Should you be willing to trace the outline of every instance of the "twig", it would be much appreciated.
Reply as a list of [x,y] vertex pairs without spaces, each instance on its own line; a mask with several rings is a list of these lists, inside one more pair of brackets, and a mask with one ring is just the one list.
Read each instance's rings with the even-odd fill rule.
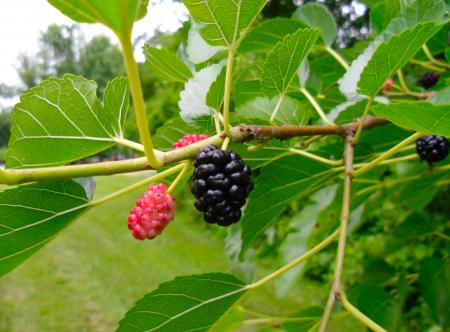
[[[21,169],[0,169],[0,183],[3,184],[13,185],[30,182],[54,180],[61,180],[82,177],[110,175],[124,173],[153,169],[145,157],[118,161],[113,161],[89,164]],[[329,126],[266,126],[242,125],[231,128],[231,142],[238,143],[249,141],[254,139],[261,142],[274,138],[283,140],[301,136],[334,135],[343,136],[354,131],[359,124],[359,121],[343,125]],[[156,150],[154,152],[159,162],[163,165],[168,165],[188,159],[192,159],[196,155],[198,151],[210,144],[219,145],[223,143],[226,136],[223,132],[214,136],[186,147],[166,152],[160,152]],[[385,119],[368,116],[364,124],[364,128],[370,128],[388,123]]]
[[342,276],[344,261],[347,231],[350,214],[351,188],[352,183],[354,151],[353,142],[353,135],[347,135],[345,142],[344,158],[345,168],[345,173],[343,197],[342,208],[340,220],[340,228],[337,253],[334,274],[334,278],[328,299],[320,325],[319,332],[325,332],[328,322],[330,318],[335,301],[342,287]]

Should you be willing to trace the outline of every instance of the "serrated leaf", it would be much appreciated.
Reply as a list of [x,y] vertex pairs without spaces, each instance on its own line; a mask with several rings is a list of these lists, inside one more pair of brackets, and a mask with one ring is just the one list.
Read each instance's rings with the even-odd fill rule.
[[[238,107],[234,113],[239,121],[259,120],[265,123],[269,124],[272,113],[278,102],[278,97],[270,99],[266,97],[258,97]],[[281,106],[274,120],[279,124],[303,125],[307,124],[310,118],[310,104],[289,97],[285,97]]]
[[275,46],[273,50],[268,56],[264,66],[261,84],[263,90],[269,98],[278,95],[284,95],[290,85],[297,76],[297,72],[301,64],[315,43],[320,34],[320,29],[300,29],[296,32],[287,36]]
[[257,98],[258,97],[264,97],[264,94],[261,89],[261,85],[260,80],[250,80],[246,81],[238,81],[235,85],[233,92],[233,99],[237,108],[247,102]]
[[290,155],[274,161],[262,169],[260,175],[256,180],[254,189],[249,196],[242,220],[242,242],[241,257],[249,246],[254,238],[268,226],[283,210],[287,204],[296,198],[310,194],[325,184],[334,174],[330,170],[330,166],[318,162],[298,155]]
[[144,46],[144,52],[146,56],[146,62],[154,74],[161,79],[166,80],[172,82],[178,82],[185,83],[192,77],[192,73],[188,66],[174,54],[169,51],[165,49],[159,49],[149,45]]
[[149,0],[110,0],[106,2],[102,0],[92,0],[88,1],[82,0],[48,0],[49,3],[61,11],[65,15],[77,22],[82,23],[100,23],[108,27],[120,35],[126,36],[132,30],[132,26],[134,22],[146,16]]
[[194,119],[204,116],[208,116],[214,113],[214,109],[206,104],[206,100],[207,94],[211,86],[218,76],[223,68],[223,64],[214,64],[205,68],[198,72],[194,73],[194,76],[186,83],[183,91],[181,92],[179,101],[180,115],[186,123],[193,123]]
[[40,249],[58,234],[65,227],[84,212],[88,206],[88,199],[82,186],[73,180],[63,182],[49,182],[26,185],[0,192],[0,277],[12,270]]
[[390,104],[391,105],[380,104],[372,109],[373,113],[378,116],[384,118],[401,127],[417,131],[425,134],[429,134],[446,136],[450,136],[450,105],[437,105],[422,101],[423,102]]
[[371,319],[388,331],[401,331],[402,319],[400,306],[397,300],[383,288],[373,285],[365,284],[359,285],[352,288],[349,293],[349,298],[350,302]]
[[221,107],[222,107],[224,96],[226,73],[226,67],[223,67],[220,73],[217,77],[216,79],[211,85],[206,97],[206,104],[211,107],[220,112]]
[[421,266],[419,277],[419,283],[422,295],[430,308],[432,315],[435,320],[441,327],[445,328],[448,324],[450,320],[450,300],[449,296],[450,274],[450,267],[449,260],[443,260],[433,257],[429,257],[424,260]]
[[205,62],[218,53],[226,49],[225,47],[219,46],[213,46],[208,44],[202,37],[196,27],[196,23],[192,21],[192,27],[189,31],[186,51],[189,61],[195,64],[199,64]]
[[110,82],[105,91],[105,101],[103,106],[96,96],[97,84],[81,77],[72,75],[65,75],[63,79],[53,78],[48,79],[21,96],[21,102],[16,105],[13,112],[11,136],[9,144],[9,149],[6,154],[6,165],[10,168],[23,168],[61,165],[97,153],[113,146],[116,140],[122,138],[124,121],[128,110],[129,100],[127,82],[125,78],[120,78]]
[[379,45],[368,63],[362,72],[360,78],[358,85],[358,91],[362,94],[371,96],[375,96],[381,88],[386,80],[405,65],[421,48],[423,44],[431,38],[434,34],[440,30],[441,26],[434,22],[426,22],[418,24],[414,29],[408,29],[401,33],[393,36],[388,41],[384,42]]
[[353,61],[350,67],[341,79],[339,83],[339,87],[343,94],[349,97],[357,95],[357,88],[361,75],[364,69],[381,43],[390,39],[393,35],[398,34],[409,28],[412,29],[422,22],[428,22],[432,21],[436,24],[443,24],[449,20],[446,16],[445,11],[447,7],[442,0],[417,0],[411,5],[407,7],[395,18],[391,21],[381,35],[368,45],[366,49]]
[[194,20],[200,24],[199,30],[205,41],[214,46],[224,46],[228,48],[232,47],[241,37],[242,32],[245,31],[262,9],[267,0],[238,1],[232,0],[182,0],[189,11]]
[[336,38],[337,34],[337,26],[335,21],[332,15],[328,9],[323,5],[315,3],[307,3],[297,8],[292,17],[297,20],[311,27],[316,27],[321,29],[321,38],[326,46],[331,46],[334,42]]
[[245,283],[230,274],[218,273],[210,273],[208,274],[178,277],[168,282],[159,285],[158,289],[148,294],[138,301],[120,322],[117,332],[134,331],[152,331],[169,332],[206,331],[226,313],[238,299],[245,294]]
[[266,20],[253,28],[248,32],[240,44],[238,52],[242,53],[255,52],[253,53],[268,51],[270,50],[287,35],[295,32],[299,29],[305,27],[301,22],[291,19],[280,17],[277,18]]

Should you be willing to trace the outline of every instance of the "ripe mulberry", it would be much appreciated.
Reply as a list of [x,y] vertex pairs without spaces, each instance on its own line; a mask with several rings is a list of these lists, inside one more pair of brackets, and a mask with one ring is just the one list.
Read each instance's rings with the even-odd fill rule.
[[196,155],[194,177],[191,190],[196,198],[194,205],[197,210],[204,213],[204,218],[207,223],[216,223],[221,226],[228,226],[239,221],[242,215],[241,208],[245,203],[251,188],[250,168],[244,163],[239,155],[231,151],[227,151],[218,149],[213,145],[209,145],[202,150]]
[[429,164],[440,161],[444,159],[448,156],[449,152],[449,142],[446,137],[440,136],[429,135],[421,138],[416,141],[416,150],[421,159],[427,161]]
[[439,78],[439,74],[434,72],[427,72],[420,77],[417,82],[418,85],[426,89],[430,88],[436,84],[438,82]]
[[210,137],[209,135],[205,134],[186,134],[185,136],[178,141],[173,144],[173,149],[177,149],[182,148],[191,144],[201,141]]
[[167,225],[174,218],[175,206],[175,198],[171,195],[167,193],[167,187],[163,184],[157,184],[149,187],[146,193],[144,193],[136,203],[134,208],[131,211],[128,220],[128,227],[132,232],[133,236],[138,240],[151,239],[155,238]]

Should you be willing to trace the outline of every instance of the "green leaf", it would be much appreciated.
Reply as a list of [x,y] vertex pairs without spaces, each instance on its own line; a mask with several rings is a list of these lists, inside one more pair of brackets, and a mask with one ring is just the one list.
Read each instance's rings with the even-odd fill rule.
[[211,107],[220,112],[223,102],[225,89],[226,71],[226,67],[223,67],[220,73],[217,77],[216,79],[211,85],[206,97],[206,104]]
[[265,143],[264,145],[266,148],[253,151],[248,151],[248,147],[253,147],[256,145],[248,142],[241,144],[236,144],[232,146],[232,150],[240,155],[248,166],[252,169],[259,168],[264,166],[270,163],[281,156],[284,152],[283,150],[287,148],[292,147],[292,142],[286,141],[281,141],[273,139]]
[[373,113],[378,116],[386,119],[398,126],[426,134],[440,135],[445,136],[450,136],[450,105],[437,105],[422,101],[423,102],[390,104],[391,105],[379,104],[372,109]]
[[234,307],[228,312],[207,331],[210,332],[223,332],[236,331],[243,323],[245,319],[245,316],[243,311],[236,307]]
[[194,122],[192,121],[197,118],[213,114],[214,109],[206,104],[206,98],[212,84],[216,80],[223,68],[223,64],[214,64],[201,70],[201,71],[194,73],[194,76],[186,83],[183,91],[181,91],[179,105],[181,118],[189,124]]
[[132,29],[133,23],[146,15],[149,0],[110,0],[106,2],[103,0],[92,0],[88,1],[82,0],[48,0],[49,3],[61,11],[65,15],[77,22],[82,23],[100,23],[108,27],[116,33],[125,37]]
[[386,42],[381,43],[376,50],[367,65],[362,72],[360,78],[358,85],[358,92],[371,96],[375,96],[381,88],[386,80],[405,65],[421,48],[424,43],[431,38],[434,34],[440,30],[441,26],[434,22],[426,22],[418,24],[414,29],[408,29],[397,35],[395,35]]
[[88,199],[82,186],[73,180],[63,182],[50,182],[25,185],[0,192],[0,276],[4,275],[15,268],[40,249],[52,239],[71,222],[83,213],[88,208]]
[[450,322],[450,286],[450,264],[448,259],[444,260],[432,257],[428,257],[423,262],[420,270],[419,279],[419,283],[421,291],[426,303],[427,303],[431,310],[432,315],[436,322],[443,328],[447,327]]
[[291,19],[280,17],[277,18],[266,20],[250,30],[246,35],[240,44],[238,51],[241,53],[246,53],[253,52],[253,53],[269,51],[288,34],[294,33],[299,29],[305,27],[301,22]]
[[320,29],[300,29],[296,32],[285,37],[282,41],[277,44],[273,50],[268,56],[264,66],[261,84],[263,90],[269,98],[278,95],[284,95],[290,85],[297,76],[297,72],[301,64],[315,43],[320,34]]
[[235,45],[238,40],[244,36],[240,36],[251,24],[262,9],[267,0],[236,1],[232,0],[183,0],[183,2],[196,22],[200,24],[199,31],[205,41],[214,46],[224,46],[229,48]]
[[447,6],[442,0],[417,0],[411,5],[407,7],[395,18],[391,21],[381,35],[368,45],[366,49],[353,61],[349,69],[342,78],[339,83],[339,87],[343,94],[349,97],[353,96],[357,94],[357,89],[361,74],[371,59],[377,48],[383,41],[387,41],[393,36],[402,32],[409,28],[412,29],[422,22],[430,23],[431,21],[442,26],[449,18],[445,15]]
[[144,46],[144,52],[146,56],[147,62],[151,70],[158,78],[172,82],[178,82],[185,83],[192,77],[192,73],[188,66],[175,55],[169,51],[165,49],[159,49],[149,45]]
[[241,257],[248,248],[252,240],[270,224],[283,210],[293,199],[305,196],[310,194],[325,184],[334,173],[330,169],[331,167],[305,157],[296,155],[292,155],[274,161],[262,169],[260,175],[256,180],[254,189],[249,196],[242,220],[242,242]]
[[120,322],[117,332],[134,331],[165,331],[169,332],[206,331],[226,313],[246,292],[244,283],[232,275],[221,273],[210,273],[208,274],[178,277],[168,282],[159,285],[158,289],[146,295],[140,300],[133,307]]
[[53,78],[48,79],[21,96],[21,102],[16,105],[13,112],[12,127],[9,149],[6,155],[6,165],[10,168],[20,168],[50,166],[60,165],[92,155],[111,147],[116,144],[116,140],[123,138],[123,124],[128,110],[129,100],[127,82],[125,78],[120,78],[110,82],[105,91],[105,101],[103,106],[96,96],[97,86],[95,82],[73,75],[65,75],[63,79]]
[[352,288],[349,293],[349,301],[363,313],[382,327],[388,331],[396,332],[397,331],[401,331],[402,320],[401,313],[401,309],[399,304],[392,295],[382,288],[374,285],[362,284],[363,285],[358,285]]
[[334,42],[336,38],[337,34],[337,26],[335,21],[332,15],[328,9],[323,5],[315,3],[308,3],[297,8],[292,17],[311,27],[316,27],[321,29],[321,37],[323,41],[326,46],[331,46]]
[[238,81],[235,85],[233,92],[233,98],[236,108],[258,97],[263,97],[265,96],[261,89],[261,85],[260,80],[249,80],[247,81]]
[[370,10],[370,27],[371,33],[377,35],[381,33],[386,27],[389,23],[397,14],[400,10],[400,0],[381,0],[376,3]]
[[[235,113],[237,118],[242,121],[255,120],[260,120],[269,125],[271,115],[277,103],[279,98],[277,97],[270,99],[266,97],[259,97],[244,104],[237,108]],[[304,125],[308,123],[311,114],[310,109],[310,104],[289,97],[285,97],[283,102],[274,120],[279,124]]]

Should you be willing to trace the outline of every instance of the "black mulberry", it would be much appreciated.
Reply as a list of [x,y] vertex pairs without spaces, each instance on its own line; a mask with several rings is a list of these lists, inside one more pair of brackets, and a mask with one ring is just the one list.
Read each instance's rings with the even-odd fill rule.
[[447,157],[449,153],[449,142],[447,138],[443,136],[428,135],[421,138],[416,141],[416,150],[421,159],[426,161],[430,164],[435,162],[439,162]]

